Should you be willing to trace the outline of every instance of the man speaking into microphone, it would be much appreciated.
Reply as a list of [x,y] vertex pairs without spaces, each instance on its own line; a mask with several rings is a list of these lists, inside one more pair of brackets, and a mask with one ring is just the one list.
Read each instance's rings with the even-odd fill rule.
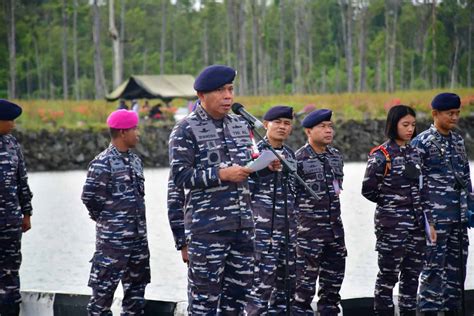
[[169,153],[172,180],[176,186],[189,190],[185,207],[184,222],[188,248],[189,267],[188,272],[188,314],[193,315],[209,315],[224,314],[238,315],[243,313],[247,295],[251,287],[253,274],[254,228],[250,203],[250,194],[247,180],[252,170],[245,167],[250,161],[252,144],[248,125],[240,116],[229,114],[233,100],[233,83],[236,73],[231,67],[220,65],[213,65],[204,69],[195,80],[194,87],[199,99],[196,109],[185,118],[176,124],[170,136]]

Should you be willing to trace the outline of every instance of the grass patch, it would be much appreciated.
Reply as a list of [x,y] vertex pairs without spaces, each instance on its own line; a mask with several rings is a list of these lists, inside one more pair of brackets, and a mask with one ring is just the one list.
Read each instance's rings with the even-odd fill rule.
[[[383,92],[375,93],[355,93],[308,95],[241,96],[236,96],[235,101],[244,104],[247,110],[255,115],[261,117],[271,107],[275,105],[286,105],[293,106],[296,112],[301,111],[306,108],[327,108],[333,110],[335,120],[345,120],[384,119],[389,108],[397,104],[404,104],[413,107],[416,111],[429,115],[430,111],[430,102],[435,95],[444,91],[440,90],[424,90],[422,91],[402,91],[391,94]],[[23,114],[17,121],[19,128],[29,130],[66,128],[67,129],[98,129],[106,127],[105,122],[108,114],[116,108],[118,102],[107,102],[103,100],[85,100],[75,101],[53,100],[13,100],[23,107]],[[462,115],[468,115],[474,111],[474,93],[472,89],[457,89],[453,91],[461,96],[463,108]],[[187,101],[180,99],[175,99],[169,108],[161,107],[167,122],[154,122],[153,125],[161,126],[173,120],[173,115],[178,107],[186,106]],[[142,110],[141,116],[146,116],[146,112]],[[150,105],[156,104],[155,100],[151,100]]]

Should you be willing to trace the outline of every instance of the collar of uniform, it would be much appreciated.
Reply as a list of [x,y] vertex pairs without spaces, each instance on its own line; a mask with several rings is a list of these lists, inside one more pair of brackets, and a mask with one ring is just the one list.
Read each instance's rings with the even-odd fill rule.
[[450,139],[452,138],[453,132],[451,131],[448,132],[450,133],[446,136],[443,136],[436,128],[434,124],[431,124],[430,129],[431,134],[440,142],[444,142],[445,140]]
[[388,140],[381,145],[383,145],[387,148],[392,148],[398,151],[399,151],[401,150],[401,146],[398,145],[397,142],[391,139]]
[[[111,153],[112,153],[116,156],[118,156],[123,157],[123,153],[122,153],[111,143],[110,142],[109,148]],[[130,153],[130,150],[127,150],[127,152],[124,152],[128,154]]]
[[[198,115],[201,120],[213,120],[213,119],[205,110],[202,106],[201,102],[199,101],[195,110],[196,115]],[[224,122],[228,122],[230,119],[230,118],[229,114],[226,114],[223,119]]]
[[307,143],[306,146],[307,147],[306,149],[309,154],[310,158],[322,158],[326,156],[326,152],[327,154],[329,151],[329,147],[326,147],[326,151],[320,154],[316,153],[313,148],[310,144],[311,143]]

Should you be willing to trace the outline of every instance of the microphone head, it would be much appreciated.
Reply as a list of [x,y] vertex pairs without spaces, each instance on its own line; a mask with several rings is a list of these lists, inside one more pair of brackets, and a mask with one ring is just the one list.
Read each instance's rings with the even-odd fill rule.
[[245,107],[242,104],[238,103],[233,103],[231,107],[232,111],[236,114],[240,114],[240,109]]

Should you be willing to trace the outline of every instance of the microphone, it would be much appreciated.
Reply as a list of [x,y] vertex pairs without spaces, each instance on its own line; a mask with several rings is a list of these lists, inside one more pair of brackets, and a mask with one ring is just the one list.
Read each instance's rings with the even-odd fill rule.
[[245,110],[243,105],[239,103],[234,103],[232,106],[232,111],[236,114],[240,115],[241,116],[248,122],[251,127],[256,128],[262,128],[264,127],[263,123],[251,114],[249,113]]

